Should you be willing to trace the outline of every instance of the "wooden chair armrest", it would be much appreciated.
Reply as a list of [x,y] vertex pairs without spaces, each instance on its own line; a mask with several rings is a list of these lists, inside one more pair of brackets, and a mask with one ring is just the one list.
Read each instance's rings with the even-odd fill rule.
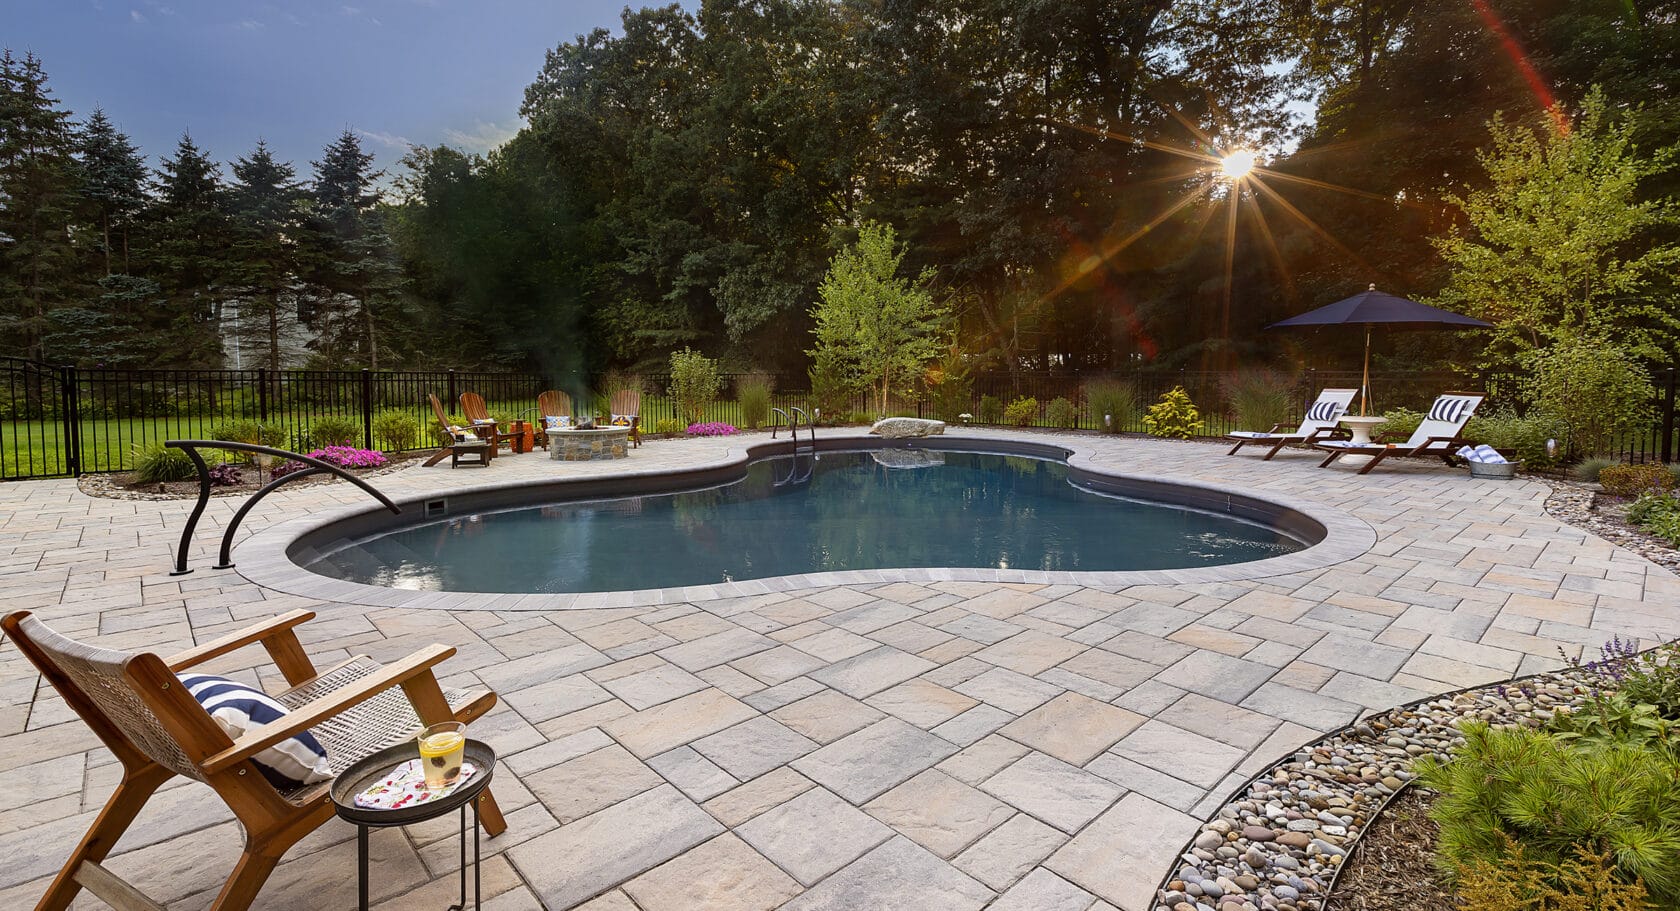
[[403,685],[421,676],[431,676],[431,668],[456,653],[453,647],[433,644],[371,674],[290,711],[283,718],[250,731],[227,748],[209,757],[199,764],[208,775],[221,772],[288,738],[317,724],[394,686]]
[[181,671],[255,643],[268,641],[285,634],[295,640],[293,628],[317,616],[313,611],[298,609],[269,619],[176,654],[165,660],[172,673]]
[[1276,434],[1282,430],[1286,429],[1287,425],[1283,423],[1276,423],[1265,433],[1272,434]]

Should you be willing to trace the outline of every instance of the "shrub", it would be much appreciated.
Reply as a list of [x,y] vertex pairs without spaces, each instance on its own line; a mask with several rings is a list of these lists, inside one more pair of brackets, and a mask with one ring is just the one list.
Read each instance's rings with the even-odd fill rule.
[[1188,439],[1195,435],[1202,425],[1199,412],[1187,392],[1180,386],[1175,386],[1161,397],[1159,402],[1149,408],[1143,419],[1147,432],[1158,437]]
[[1674,474],[1664,465],[1653,463],[1634,465],[1619,464],[1605,468],[1600,472],[1599,481],[1605,492],[1614,496],[1633,498],[1648,493],[1665,493],[1674,490],[1676,485]]
[[972,406],[972,385],[969,374],[969,368],[960,350],[952,347],[942,359],[927,371],[925,378],[929,407],[933,416],[950,423],[958,423],[962,414],[967,413]]
[[1573,743],[1554,734],[1515,727],[1496,729],[1478,721],[1462,725],[1464,742],[1445,763],[1426,756],[1413,765],[1422,783],[1442,794],[1430,813],[1440,827],[1438,857],[1452,873],[1502,864],[1515,844],[1537,862],[1559,865],[1581,848],[1610,854],[1623,881],[1642,880],[1653,897],[1668,904],[1680,898],[1680,793],[1672,786],[1680,770],[1673,757],[1626,743]]
[[132,451],[133,468],[132,479],[140,483],[155,483],[187,480],[196,477],[196,469],[191,459],[184,450],[167,447],[161,441],[135,447]]
[[750,429],[757,429],[765,424],[770,413],[773,379],[766,373],[754,373],[741,378],[737,383],[737,397],[741,409],[743,424]]
[[1673,546],[1680,547],[1680,500],[1673,494],[1656,494],[1648,493],[1641,496],[1630,508],[1628,514],[1629,521],[1651,534],[1665,540]]
[[1010,425],[1024,427],[1032,425],[1038,416],[1039,406],[1036,398],[1023,396],[1017,398],[1004,409],[1003,422]]
[[686,426],[681,420],[673,418],[658,419],[654,425],[653,432],[657,434],[672,434],[685,432]]
[[346,445],[360,438],[362,430],[360,423],[347,417],[332,415],[317,419],[309,428],[309,444],[311,448],[320,448]]
[[1118,380],[1101,380],[1085,386],[1084,394],[1090,412],[1102,431],[1108,433],[1120,433],[1137,422],[1140,410],[1139,395],[1134,384]]
[[1558,344],[1530,355],[1525,365],[1528,371],[1523,387],[1533,409],[1556,416],[1565,425],[1573,452],[1582,455],[1597,455],[1609,451],[1614,434],[1647,422],[1655,391],[1647,372],[1628,351],[1606,340],[1584,338]]
[[[214,426],[211,431],[211,438],[218,441],[235,442],[279,448],[285,446],[287,434],[284,428],[277,423],[260,421],[256,419],[247,418],[223,422]],[[228,457],[244,462],[251,460],[251,453],[228,453]]]
[[978,422],[982,424],[996,424],[1001,423],[1004,413],[1004,405],[999,397],[991,395],[986,395],[981,398],[978,408]]
[[1603,470],[1609,467],[1621,464],[1620,460],[1605,456],[1591,456],[1583,460],[1571,469],[1570,474],[1575,480],[1587,483],[1597,483]]
[[388,458],[378,451],[363,449],[348,445],[330,446],[311,451],[308,455],[312,458],[346,469],[361,469],[382,467],[388,463]]
[[1285,373],[1269,370],[1248,370],[1237,373],[1225,381],[1223,390],[1233,416],[1239,427],[1264,431],[1287,421],[1294,404],[1295,381]]
[[1498,863],[1474,862],[1459,872],[1457,887],[1464,911],[1648,911],[1649,893],[1639,881],[1628,883],[1617,879],[1615,866],[1608,852],[1576,846],[1572,856],[1553,862],[1529,858],[1520,844],[1514,844]]
[[373,431],[376,443],[391,451],[405,451],[415,448],[421,436],[419,423],[406,412],[396,409],[383,410],[374,416]]
[[235,486],[241,483],[243,479],[240,467],[232,463],[225,462],[210,467],[209,476],[212,486],[222,487]]
[[1397,437],[1408,437],[1417,430],[1426,416],[1424,412],[1416,411],[1405,408],[1396,408],[1384,412],[1386,423],[1381,426],[1381,432],[1386,435]]
[[706,407],[716,399],[721,387],[721,382],[716,361],[686,347],[680,351],[673,352],[670,357],[671,376],[669,394],[677,403],[683,417],[690,423],[696,423],[700,421]]
[[721,422],[694,423],[686,428],[686,433],[691,436],[717,436],[732,435],[738,432],[737,428],[727,423]]
[[1528,468],[1549,468],[1556,464],[1558,457],[1547,455],[1546,444],[1547,439],[1557,439],[1561,442],[1567,438],[1567,429],[1559,419],[1547,413],[1535,411],[1526,416],[1520,416],[1510,409],[1499,409],[1488,414],[1474,416],[1466,426],[1465,437],[1478,443],[1489,445],[1503,454],[1523,461]]
[[304,470],[309,467],[304,463],[292,460],[285,460],[274,466],[270,472],[271,479],[277,479]]
[[1059,428],[1073,428],[1077,426],[1079,418],[1079,413],[1077,407],[1065,397],[1057,397],[1050,402],[1046,409],[1046,419],[1051,426]]

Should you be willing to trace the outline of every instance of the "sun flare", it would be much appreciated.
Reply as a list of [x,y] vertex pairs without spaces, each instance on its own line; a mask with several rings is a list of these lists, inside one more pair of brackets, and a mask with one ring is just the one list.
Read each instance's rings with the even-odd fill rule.
[[1235,181],[1245,178],[1253,171],[1256,165],[1256,156],[1252,151],[1238,150],[1227,154],[1219,160],[1219,166],[1221,175],[1228,180]]

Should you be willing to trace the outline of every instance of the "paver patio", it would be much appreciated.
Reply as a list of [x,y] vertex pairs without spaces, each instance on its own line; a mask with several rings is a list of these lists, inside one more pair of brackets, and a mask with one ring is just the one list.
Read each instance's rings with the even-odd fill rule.
[[[7,610],[29,608],[64,633],[114,647],[170,652],[294,607],[318,612],[301,637],[323,661],[363,653],[387,661],[433,641],[458,647],[445,685],[490,685],[503,700],[473,731],[504,757],[494,785],[511,827],[484,847],[485,908],[612,911],[683,909],[1146,909],[1155,883],[1200,819],[1247,774],[1364,712],[1429,694],[1548,668],[1617,634],[1651,641],[1680,635],[1680,580],[1658,566],[1544,514],[1544,483],[1477,481],[1435,465],[1390,462],[1370,477],[1317,466],[1312,456],[1227,457],[1208,444],[1031,433],[1082,451],[1110,470],[1168,476],[1331,505],[1369,524],[1377,537],[1368,553],[1323,569],[1239,581],[1097,589],[1064,584],[892,582],[779,592],[747,598],[603,609],[501,611],[317,602],[210,569],[212,544],[238,501],[215,500],[200,533],[191,576],[168,576],[169,551],[190,504],[87,498],[69,480],[0,484],[0,593]],[[0,650],[0,763],[9,770],[0,824],[0,908],[30,908],[117,781],[115,762],[8,642]],[[109,864],[171,910],[204,908],[239,852],[238,829],[208,789],[178,779],[151,802]],[[459,862],[452,821],[373,833],[373,890],[380,909],[444,906]],[[708,464],[740,441],[653,441],[623,463],[554,463],[535,455],[500,459],[485,470],[405,469],[375,482],[394,496],[494,481]],[[256,907],[297,910],[354,907],[354,830],[335,821],[298,845],[278,869]],[[337,484],[278,493],[247,521],[253,533],[295,514],[356,502],[357,492]],[[208,669],[274,685],[279,678],[255,648]]]

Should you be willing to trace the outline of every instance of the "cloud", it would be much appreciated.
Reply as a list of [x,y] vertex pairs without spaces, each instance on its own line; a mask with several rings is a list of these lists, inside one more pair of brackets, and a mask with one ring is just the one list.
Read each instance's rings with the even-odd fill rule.
[[257,31],[264,28],[264,23],[260,21],[251,19],[246,19],[235,23],[234,28],[241,31]]
[[487,152],[504,144],[515,136],[524,125],[522,119],[516,118],[504,124],[477,122],[470,130],[444,129],[444,136],[448,143],[465,151],[481,153]]
[[131,21],[135,23],[143,23],[147,21],[146,17],[137,9],[130,9],[130,15]]
[[385,147],[404,150],[414,147],[414,143],[405,137],[385,132],[356,129],[356,134]]

